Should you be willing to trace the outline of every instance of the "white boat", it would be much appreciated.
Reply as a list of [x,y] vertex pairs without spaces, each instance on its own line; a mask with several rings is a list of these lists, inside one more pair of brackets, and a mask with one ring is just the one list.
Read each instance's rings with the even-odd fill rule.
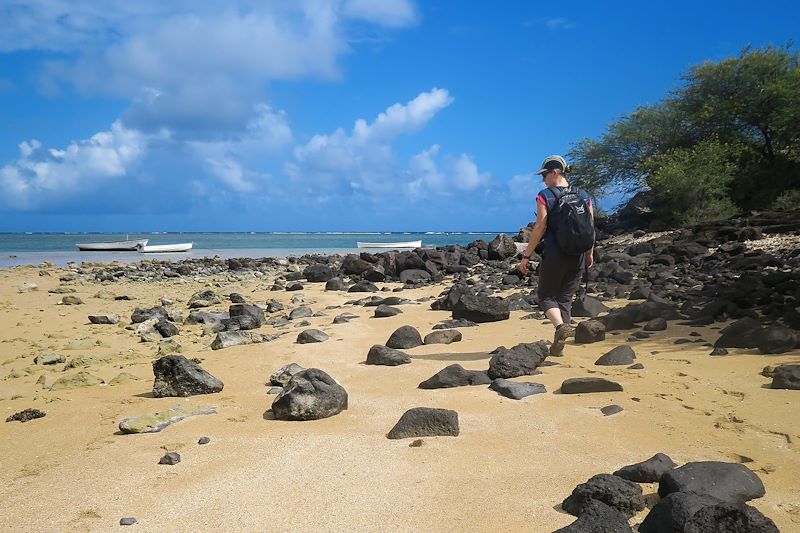
[[416,241],[398,242],[365,242],[357,241],[357,248],[386,248],[390,249],[403,248],[419,248],[422,244],[421,239]]
[[188,243],[165,244],[161,245],[142,245],[137,249],[141,253],[167,253],[186,252],[192,249],[193,243]]
[[137,239],[133,240],[111,241],[87,243],[77,243],[76,245],[80,251],[135,251],[141,246],[146,246],[148,239]]

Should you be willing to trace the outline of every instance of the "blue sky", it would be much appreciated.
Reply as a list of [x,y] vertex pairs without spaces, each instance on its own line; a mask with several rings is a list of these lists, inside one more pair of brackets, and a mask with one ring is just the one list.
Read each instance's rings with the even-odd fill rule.
[[[532,219],[539,183],[531,174],[546,155],[566,152],[578,139],[601,135],[609,123],[639,106],[654,103],[680,84],[680,75],[692,65],[735,55],[745,46],[783,45],[797,37],[800,8],[796,2],[532,2],[418,2],[410,0],[248,1],[5,0],[0,6],[0,220],[0,231],[471,231],[514,231]],[[611,207],[616,199],[606,198],[600,204]]]

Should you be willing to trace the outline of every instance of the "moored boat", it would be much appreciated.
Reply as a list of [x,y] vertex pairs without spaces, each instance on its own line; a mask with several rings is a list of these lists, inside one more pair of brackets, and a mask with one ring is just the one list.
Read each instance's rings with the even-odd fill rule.
[[140,253],[169,253],[186,252],[192,249],[193,243],[180,243],[156,245],[143,245],[138,248]]
[[76,243],[76,245],[80,251],[136,251],[139,246],[146,246],[148,239],[137,239],[133,240],[109,241],[87,243]]
[[357,241],[357,248],[387,248],[391,249],[400,248],[418,248],[422,246],[422,240],[416,240],[418,241],[394,242],[365,242]]

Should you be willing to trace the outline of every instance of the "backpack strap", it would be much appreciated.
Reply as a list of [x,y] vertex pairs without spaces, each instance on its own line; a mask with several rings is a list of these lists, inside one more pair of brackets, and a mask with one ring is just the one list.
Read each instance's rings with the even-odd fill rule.
[[[557,206],[559,201],[568,191],[568,190],[562,193],[557,189],[554,187],[547,187],[546,190],[547,190],[552,194],[554,199],[554,203],[553,206],[555,207]],[[549,213],[549,208],[548,211]]]

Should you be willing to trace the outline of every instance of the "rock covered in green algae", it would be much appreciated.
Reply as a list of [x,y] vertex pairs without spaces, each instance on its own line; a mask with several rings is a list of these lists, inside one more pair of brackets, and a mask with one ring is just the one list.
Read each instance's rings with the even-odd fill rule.
[[185,418],[200,415],[216,414],[214,407],[194,407],[181,405],[177,405],[165,411],[138,416],[125,418],[119,424],[120,431],[127,434],[159,432],[166,427]]
[[87,372],[79,372],[75,374],[63,377],[54,382],[50,389],[51,391],[84,387],[96,385],[104,383],[102,379],[98,378]]

